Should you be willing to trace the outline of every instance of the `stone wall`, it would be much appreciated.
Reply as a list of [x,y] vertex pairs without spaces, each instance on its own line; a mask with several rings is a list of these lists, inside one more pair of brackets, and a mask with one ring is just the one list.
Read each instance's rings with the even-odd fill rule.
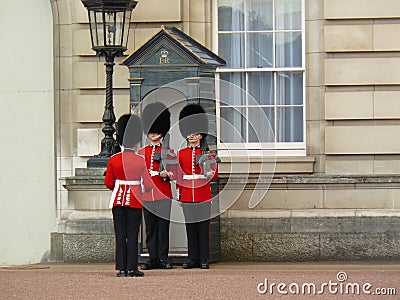
[[[400,146],[396,138],[400,132],[400,107],[397,100],[400,93],[399,53],[400,44],[396,37],[400,20],[400,2],[395,0],[306,0],[305,6],[306,38],[305,42],[306,76],[306,157],[274,157],[275,175],[272,184],[256,185],[257,179],[253,176],[243,183],[239,174],[230,174],[232,164],[246,167],[250,163],[251,173],[264,159],[259,157],[223,157],[220,169],[223,190],[223,178],[232,175],[244,187],[236,202],[221,218],[222,255],[224,260],[265,261],[287,261],[375,259],[398,259],[400,246],[398,229],[400,202],[399,190]],[[99,152],[99,143],[102,136],[100,120],[104,103],[105,74],[103,61],[90,48],[89,29],[86,12],[79,0],[58,0],[52,2],[57,12],[55,22],[55,57],[57,178],[71,178],[69,184],[61,180],[57,189],[58,232],[52,235],[52,240],[63,252],[53,251],[54,256],[66,261],[77,261],[76,252],[84,255],[83,261],[110,260],[110,255],[103,256],[99,245],[104,244],[106,251],[112,251],[110,243],[112,235],[108,218],[101,220],[101,210],[105,207],[109,193],[101,185],[100,178],[94,186],[89,177],[84,185],[78,175],[72,178],[76,169],[84,168],[89,157]],[[177,0],[167,1],[148,0],[140,2],[133,16],[127,54],[131,53],[158,31],[161,25],[176,26],[209,48],[215,50],[213,23],[216,14],[211,0]],[[115,108],[117,116],[129,111],[129,76],[127,68],[119,65],[123,58],[117,58],[114,79]],[[100,219],[97,235],[85,229],[90,223],[93,215]],[[257,207],[249,208],[249,196],[255,191],[261,195]],[[74,231],[76,218],[80,220],[80,232]],[[78,211],[90,211],[91,216],[77,215]],[[231,194],[237,192],[233,184]],[[161,8],[154,12],[154,5]],[[74,245],[82,245],[81,251]]]
[[283,218],[226,218],[221,222],[222,252],[222,261],[259,261],[266,262],[305,261],[327,261],[332,260],[336,261],[373,260],[400,260],[400,215],[391,217],[378,217],[374,216],[354,217],[333,217],[303,218],[299,217]]
[[[400,260],[400,213],[398,209],[400,204],[400,178],[393,176],[334,176],[292,175],[290,176],[275,176],[265,196],[253,210],[248,208],[248,193],[253,192],[255,179],[253,177],[235,204],[221,216],[222,261],[262,261],[275,262],[279,261],[374,260]],[[227,180],[222,174],[221,183]]]

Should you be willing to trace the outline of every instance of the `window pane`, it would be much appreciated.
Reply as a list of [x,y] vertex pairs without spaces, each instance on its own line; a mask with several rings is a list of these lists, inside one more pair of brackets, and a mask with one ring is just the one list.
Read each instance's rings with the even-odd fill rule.
[[275,0],[276,24],[276,28],[279,30],[298,30],[302,29],[302,23],[301,4],[301,0]]
[[244,34],[219,34],[219,55],[227,62],[226,67],[233,68],[243,68],[245,59],[244,54]]
[[277,142],[303,142],[303,107],[289,107],[287,108],[277,108]]
[[251,96],[255,99],[257,103],[253,103],[249,99],[249,105],[259,104],[260,105],[274,105],[274,89],[273,72],[248,72],[248,91]]
[[221,136],[221,142],[226,143],[242,143],[246,142],[246,127],[245,108],[232,108],[224,107],[220,109],[220,114],[221,118],[220,122]]
[[274,108],[264,108],[258,107],[256,108],[249,108],[248,111],[249,140],[248,142],[274,142]]
[[268,30],[272,30],[273,26],[273,0],[246,0],[247,20],[247,30],[249,31]]
[[243,0],[218,0],[218,27],[219,31],[244,31],[244,7]]
[[223,81],[220,84],[220,106],[228,105],[233,106],[242,105],[246,105],[245,78],[245,73],[237,72],[239,73],[221,73],[219,78]]
[[300,32],[289,32],[287,33],[276,33],[276,67],[302,67],[302,36]]
[[277,105],[303,105],[303,74],[299,72],[279,72],[277,78]]
[[266,67],[273,67],[273,37],[272,33],[248,33],[247,50],[247,67],[253,67],[257,68]]

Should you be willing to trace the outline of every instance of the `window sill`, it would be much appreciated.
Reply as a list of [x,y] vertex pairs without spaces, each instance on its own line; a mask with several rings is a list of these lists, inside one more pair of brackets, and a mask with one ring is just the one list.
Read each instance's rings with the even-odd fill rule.
[[264,158],[259,156],[246,157],[240,156],[220,156],[221,161],[218,168],[220,174],[239,174],[248,173],[287,174],[313,173],[314,169],[315,157],[308,156],[292,157],[293,156],[281,157],[283,156],[273,158],[269,157]]

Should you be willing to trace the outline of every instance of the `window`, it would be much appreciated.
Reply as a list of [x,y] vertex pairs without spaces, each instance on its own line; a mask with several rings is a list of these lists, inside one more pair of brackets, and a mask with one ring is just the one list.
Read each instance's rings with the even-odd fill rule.
[[218,16],[217,34],[218,54],[226,60],[227,66],[218,69],[218,75],[220,79],[217,112],[220,117],[219,132],[220,146],[229,145],[230,149],[250,148],[257,149],[261,148],[266,149],[273,144],[275,149],[285,154],[305,155],[305,94],[304,29],[305,25],[304,16],[304,0],[216,0]]

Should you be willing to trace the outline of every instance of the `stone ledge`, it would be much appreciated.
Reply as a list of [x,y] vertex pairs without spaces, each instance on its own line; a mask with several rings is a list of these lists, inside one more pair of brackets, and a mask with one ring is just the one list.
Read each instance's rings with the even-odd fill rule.
[[[219,170],[219,179],[221,184],[226,184],[229,178],[230,183],[247,184],[253,184],[258,182],[262,182],[276,184],[314,184],[319,185],[324,184],[328,184],[332,185],[337,184],[343,185],[372,184],[386,184],[391,185],[396,184],[400,184],[400,175],[336,175],[314,174],[292,174],[284,175],[269,173],[239,173],[235,174],[227,173],[222,170]],[[104,168],[80,168],[75,170],[75,176],[61,178],[62,183],[67,186],[78,185],[104,185]]]
[[223,215],[222,213],[221,218],[241,218],[243,219],[248,218],[252,219],[267,218],[269,219],[274,218],[331,218],[356,217],[395,217],[400,218],[400,209],[375,209],[371,210],[365,209],[315,209],[293,210],[280,210],[227,210]]
[[400,232],[400,217],[334,217],[328,218],[324,217],[304,218],[288,218],[283,217],[279,218],[229,218],[221,219],[221,232],[249,233],[251,234],[266,233],[270,234],[281,233],[286,233],[290,234],[295,233],[377,233]]
[[91,186],[95,189],[107,190],[105,189],[107,189],[104,185],[104,176],[75,176],[73,177],[68,177],[60,178],[60,181],[63,186],[69,190],[87,188],[87,186]]
[[318,174],[314,175],[309,175],[305,174],[301,175],[276,175],[272,176],[269,174],[234,174],[220,173],[219,178],[220,182],[223,186],[228,181],[233,184],[237,183],[241,185],[245,184],[249,185],[253,185],[257,183],[265,183],[275,185],[350,185],[367,185],[365,184],[377,185],[398,186],[400,189],[400,176],[396,175],[321,175]]
[[63,234],[106,234],[114,234],[112,222],[112,217],[111,210],[97,210],[93,212],[83,211],[74,211],[64,214],[59,222],[58,229],[58,233]]
[[[75,176],[66,177],[60,178],[61,184],[68,189],[78,189],[83,187],[81,186],[87,186],[91,185],[95,186],[97,185],[101,185],[100,189],[106,189],[104,185],[104,179],[106,168],[75,168]],[[96,188],[99,189],[99,187]]]
[[98,177],[96,176],[104,177],[104,176],[106,169],[107,168],[76,168],[75,171],[75,176],[89,176]]

